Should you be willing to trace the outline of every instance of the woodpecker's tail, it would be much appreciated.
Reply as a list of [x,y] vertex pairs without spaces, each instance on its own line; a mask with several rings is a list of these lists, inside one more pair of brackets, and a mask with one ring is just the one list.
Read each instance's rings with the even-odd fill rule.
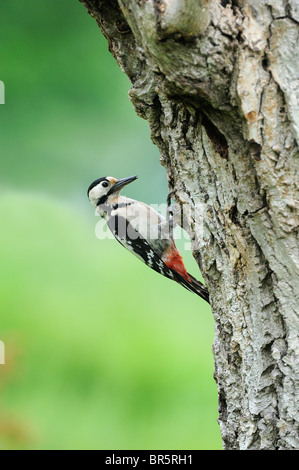
[[199,281],[190,274],[188,272],[188,276],[190,280],[191,281],[184,279],[181,283],[184,287],[190,291],[195,293],[205,300],[209,303],[209,293],[207,288]]

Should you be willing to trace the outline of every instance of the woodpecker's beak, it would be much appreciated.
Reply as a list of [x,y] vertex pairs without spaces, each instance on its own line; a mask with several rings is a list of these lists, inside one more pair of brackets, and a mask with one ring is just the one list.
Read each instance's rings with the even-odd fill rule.
[[114,192],[119,191],[121,188],[137,179],[137,176],[130,176],[132,177],[128,177],[118,180],[117,181],[112,187],[109,192],[111,193]]

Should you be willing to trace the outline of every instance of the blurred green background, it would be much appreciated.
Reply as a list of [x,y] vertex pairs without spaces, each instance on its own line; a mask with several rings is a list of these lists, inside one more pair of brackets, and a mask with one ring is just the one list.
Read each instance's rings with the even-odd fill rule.
[[[77,0],[28,0],[2,3],[0,8],[1,28],[1,80],[5,83],[6,103],[0,106],[1,134],[0,250],[1,254],[0,289],[1,324],[0,339],[5,342],[6,364],[0,366],[0,449],[221,449],[221,441],[217,421],[217,392],[213,377],[212,343],[214,326],[209,307],[196,296],[152,271],[111,239],[100,240],[95,237],[96,216],[86,197],[87,186],[97,177],[108,175],[122,177],[137,174],[140,178],[126,189],[130,197],[157,204],[165,202],[167,191],[165,172],[159,162],[159,151],[150,141],[148,124],[137,117],[127,95],[130,84],[108,51],[106,42],[95,22]],[[201,277],[189,250],[184,255],[189,272]]]

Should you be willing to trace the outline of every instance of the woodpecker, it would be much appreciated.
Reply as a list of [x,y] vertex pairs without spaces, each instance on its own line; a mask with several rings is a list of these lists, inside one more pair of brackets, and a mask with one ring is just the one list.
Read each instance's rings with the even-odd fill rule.
[[151,207],[142,202],[119,195],[122,189],[128,184],[136,180],[138,176],[133,176],[121,179],[107,176],[96,179],[89,187],[87,194],[90,202],[95,209],[97,214],[105,219],[108,227],[118,242],[151,268],[166,277],[175,281],[190,291],[195,293],[209,303],[209,294],[207,289],[203,284],[188,273],[184,265],[182,257],[176,246],[170,229],[171,223]]

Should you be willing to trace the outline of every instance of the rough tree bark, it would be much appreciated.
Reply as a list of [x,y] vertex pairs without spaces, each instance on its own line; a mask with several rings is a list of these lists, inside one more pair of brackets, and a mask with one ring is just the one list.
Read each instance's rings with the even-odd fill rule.
[[[184,205],[194,254],[209,289],[216,331],[213,349],[215,361],[215,378],[219,393],[219,417],[224,449],[299,449],[298,416],[299,383],[298,300],[299,290],[298,267],[298,183],[299,99],[299,0],[81,0],[98,23],[108,41],[111,52],[132,83],[129,95],[137,113],[149,122],[153,142],[159,147],[162,163],[167,171],[169,189],[173,191],[176,204]],[[205,208],[203,233],[197,229],[196,211],[192,210],[203,203]]]

